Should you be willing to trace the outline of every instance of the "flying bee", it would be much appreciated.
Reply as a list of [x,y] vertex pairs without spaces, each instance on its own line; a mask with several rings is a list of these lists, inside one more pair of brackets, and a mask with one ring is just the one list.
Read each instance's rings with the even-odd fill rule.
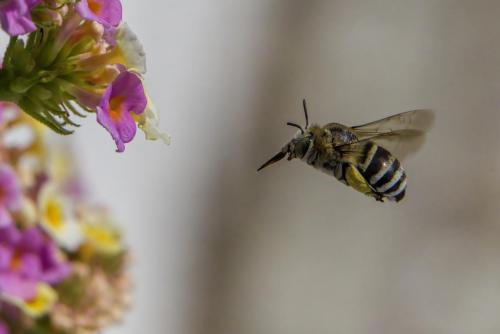
[[351,127],[336,123],[330,123],[324,126],[313,124],[309,125],[309,119],[306,101],[302,100],[306,123],[304,128],[295,123],[290,122],[286,124],[299,129],[297,134],[273,157],[258,169],[259,171],[285,158],[291,160],[296,158],[329,175],[360,192],[382,202],[386,199],[398,202],[405,197],[407,183],[407,176],[399,160],[418,150],[423,145],[425,132],[429,130],[434,120],[434,113],[430,110],[415,110],[405,112],[362,125]]

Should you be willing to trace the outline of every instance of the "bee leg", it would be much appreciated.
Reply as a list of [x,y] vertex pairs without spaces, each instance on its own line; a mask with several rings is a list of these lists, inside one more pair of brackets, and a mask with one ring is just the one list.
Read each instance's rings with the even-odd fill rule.
[[376,200],[376,201],[384,203],[384,200],[382,195],[377,193],[376,194],[375,192],[374,197]]

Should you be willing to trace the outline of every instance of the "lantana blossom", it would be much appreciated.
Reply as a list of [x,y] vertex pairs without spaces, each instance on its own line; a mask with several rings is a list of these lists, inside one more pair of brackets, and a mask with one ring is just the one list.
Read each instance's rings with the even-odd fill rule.
[[122,19],[122,6],[120,0],[80,0],[76,5],[76,9],[79,14],[84,18],[91,21],[95,21],[107,27],[117,27],[120,23]]
[[13,225],[0,228],[0,246],[2,249],[3,266],[0,270],[15,274],[26,279],[37,281],[49,284],[54,284],[60,282],[69,275],[70,269],[61,256],[58,249],[52,240],[37,226],[21,229]]
[[148,103],[145,112],[140,115],[138,126],[144,132],[146,140],[156,140],[161,139],[165,144],[169,145],[171,141],[170,136],[161,130],[159,126],[160,121],[159,116],[157,109],[152,100],[148,98]]
[[83,233],[81,225],[77,222],[73,214],[71,206],[71,202],[58,191],[57,185],[49,183],[44,185],[40,192],[38,201],[41,218],[40,223],[43,229],[50,235],[51,235],[58,244],[65,249],[72,251],[76,250],[80,246],[83,241]]
[[0,320],[0,334],[8,334],[10,333],[6,325],[3,321]]
[[23,230],[13,224],[0,228],[0,300],[19,307],[24,313],[32,317],[38,317],[48,312],[56,300],[56,295],[50,285],[58,283],[65,279],[71,273],[70,268],[58,254],[58,250],[50,239],[37,227],[28,228]]
[[9,300],[28,300],[33,299],[36,295],[36,281],[25,279],[13,273],[2,270],[0,273],[0,295],[4,296],[4,298],[9,298]]
[[[28,115],[58,133],[65,135],[73,133],[73,128],[79,126],[74,117],[84,117],[86,113],[97,113],[99,122],[110,132],[118,147],[117,152],[123,152],[125,144],[134,138],[137,126],[146,133],[147,140],[161,139],[168,143],[168,136],[159,131],[157,114],[151,104],[144,113],[145,105],[141,102],[141,108],[122,113],[109,113],[113,106],[106,103],[112,91],[114,95],[129,96],[129,91],[118,92],[122,88],[119,83],[126,77],[135,82],[135,86],[140,88],[142,96],[145,91],[140,82],[146,72],[146,54],[137,36],[122,19],[122,5],[120,0],[0,0],[0,20],[11,35],[15,35],[8,26],[20,22],[28,28],[17,31],[21,33],[32,32],[25,38],[11,38],[0,69],[0,81],[4,84],[0,92],[0,101],[7,101],[15,103]],[[116,116],[106,119],[106,114]]]
[[[120,233],[105,210],[86,204],[81,181],[75,172],[75,165],[67,163],[68,155],[51,154],[53,145],[47,145],[45,131],[49,128],[60,134],[70,134],[77,125],[75,118],[95,113],[123,151],[126,142],[132,139],[138,127],[147,133],[147,139],[160,138],[157,120],[144,91],[145,54],[137,38],[121,21],[120,0],[0,0],[0,23],[4,29],[19,28],[11,37],[0,66],[0,334],[37,333],[100,333],[109,325],[120,320],[130,304],[132,288],[128,272],[129,252]],[[19,36],[27,31],[33,31],[25,36]]]
[[57,300],[57,295],[53,288],[49,285],[44,283],[40,283],[28,282],[29,284],[34,286],[34,290],[35,292],[33,297],[28,299],[24,299],[11,295],[7,293],[0,296],[0,300],[1,300],[19,308],[23,313],[32,318],[38,318],[45,315],[52,309],[54,305]]
[[97,109],[97,121],[110,133],[116,144],[118,153],[125,151],[125,144],[130,142],[135,137],[137,126],[134,118],[143,113],[147,105],[147,101],[141,79],[135,74],[124,70],[106,90]]
[[0,227],[12,223],[12,219],[11,212],[18,210],[20,206],[21,196],[21,191],[20,186],[15,173],[9,166],[5,165],[0,165]]
[[144,49],[137,36],[126,23],[122,23],[119,27],[111,32],[104,33],[102,37],[106,39],[106,43],[109,43],[112,47],[104,50],[103,52],[94,52],[82,55],[79,59],[77,65],[79,70],[88,71],[94,71],[100,69],[107,65],[121,65],[130,71],[138,73],[142,75],[146,73],[146,56]]
[[82,224],[85,237],[85,242],[80,249],[80,254],[88,258],[94,254],[92,253],[99,253],[111,255],[116,255],[124,250],[123,245],[121,242],[121,235],[120,231],[111,219],[109,214],[105,209],[98,207],[84,207],[80,214],[80,220]]
[[131,70],[138,73],[145,74],[147,70],[146,65],[146,57],[144,49],[137,36],[131,29],[127,23],[122,23],[116,31],[115,36],[116,45],[115,48],[116,52],[122,61],[119,63],[124,65]]
[[32,19],[30,12],[35,5],[42,0],[4,0],[0,2],[0,22],[3,30],[5,30],[9,35],[16,36],[26,34],[36,30],[36,26]]

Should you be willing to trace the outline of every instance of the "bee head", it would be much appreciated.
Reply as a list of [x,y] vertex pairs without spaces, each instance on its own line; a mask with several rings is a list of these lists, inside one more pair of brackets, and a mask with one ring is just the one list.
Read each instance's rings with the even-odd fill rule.
[[287,146],[288,148],[288,160],[291,160],[295,158],[302,159],[306,154],[311,144],[312,136],[310,133],[305,133],[303,134],[299,134],[289,142]]
[[286,124],[299,129],[300,132],[297,133],[294,138],[283,147],[279,153],[278,153],[260,167],[257,171],[259,171],[283,159],[288,155],[287,159],[290,161],[295,158],[303,158],[308,150],[311,140],[311,135],[307,131],[309,124],[307,107],[305,98],[303,101],[303,105],[306,122],[305,130],[299,125],[295,123],[289,122]]

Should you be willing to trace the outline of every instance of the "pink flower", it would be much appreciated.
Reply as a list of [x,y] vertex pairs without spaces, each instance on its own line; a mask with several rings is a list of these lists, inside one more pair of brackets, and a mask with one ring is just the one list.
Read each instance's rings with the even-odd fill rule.
[[97,108],[97,120],[111,135],[117,146],[117,152],[123,152],[125,149],[125,144],[131,141],[136,134],[137,126],[132,114],[139,115],[145,110],[147,104],[147,100],[141,80],[138,76],[130,72],[124,71],[107,88]]
[[3,321],[0,320],[0,334],[8,334],[10,333],[6,325]]
[[36,283],[41,282],[51,284],[56,284],[67,278],[71,271],[70,266],[59,257],[57,248],[53,241],[38,227],[33,227],[23,230],[13,225],[8,226],[0,227],[0,290],[22,299],[27,299],[32,298],[35,293]]
[[122,6],[120,0],[82,0],[76,4],[76,10],[83,18],[91,21],[95,21],[107,27],[117,27],[120,23],[122,19]]
[[36,26],[32,20],[30,12],[32,8],[42,0],[4,0],[0,2],[0,22],[3,29],[11,36],[16,36],[26,34],[36,30]]
[[15,172],[11,168],[6,165],[0,165],[0,226],[8,225],[12,223],[12,218],[10,212],[18,209],[20,204],[21,196],[21,189],[19,184]]
[[35,297],[37,284],[36,281],[30,280],[22,277],[16,274],[10,272],[6,272],[2,271],[0,274],[0,293],[8,296],[12,298],[23,300],[29,300]]
[[[21,229],[13,224],[0,227],[0,296],[3,301],[22,308],[24,312],[33,316],[38,316],[44,313],[51,306],[54,294],[49,285],[60,283],[71,274],[71,267],[60,255],[59,250],[51,239],[37,226],[26,229]],[[35,302],[31,303],[35,298],[46,304],[40,305]]]

